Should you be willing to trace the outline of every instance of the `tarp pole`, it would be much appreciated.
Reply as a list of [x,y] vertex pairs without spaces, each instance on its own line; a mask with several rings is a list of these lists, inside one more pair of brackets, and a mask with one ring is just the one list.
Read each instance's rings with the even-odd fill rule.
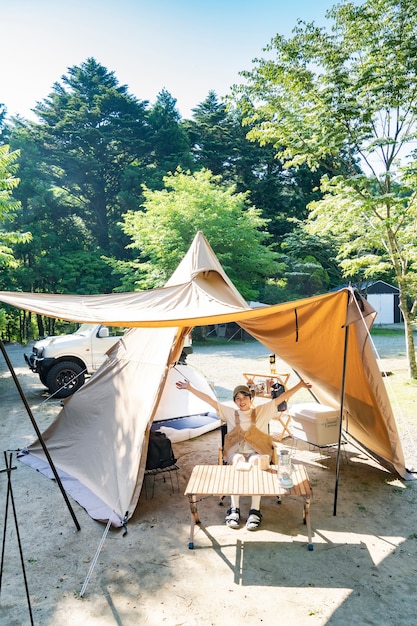
[[4,451],[4,457],[6,465],[6,469],[1,469],[0,473],[7,472],[8,483],[5,513],[1,562],[0,573],[0,595],[1,593],[2,579],[3,571],[7,523],[8,517],[9,499],[11,503],[14,517],[16,534],[18,545],[25,588],[31,626],[34,626],[33,616],[27,579],[24,561],[22,546],[19,529],[14,497],[11,480],[11,472],[17,468],[12,466],[12,454],[10,453],[8,460],[6,451]]
[[80,525],[71,506],[67,495],[64,489],[60,478],[53,462],[46,445],[24,393],[19,381],[17,377],[2,340],[0,340],[0,347],[8,367],[29,417],[31,421],[54,476],[59,487],[72,517],[77,530],[81,529]]
[[337,501],[339,477],[340,468],[341,448],[342,429],[343,421],[344,407],[345,387],[347,364],[347,351],[348,347],[349,325],[345,325],[344,351],[343,356],[343,363],[341,387],[340,413],[339,420],[339,426],[338,443],[336,465],[336,472],[334,496],[334,502],[333,515],[336,516]]

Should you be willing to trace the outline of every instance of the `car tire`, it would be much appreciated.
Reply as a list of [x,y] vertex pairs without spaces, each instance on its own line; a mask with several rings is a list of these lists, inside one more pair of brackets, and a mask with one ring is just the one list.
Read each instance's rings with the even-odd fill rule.
[[39,373],[39,377],[41,382],[44,386],[48,387],[47,382],[47,378],[48,372],[40,371]]
[[84,384],[85,380],[84,370],[79,364],[72,361],[62,361],[51,367],[46,377],[46,385],[52,395],[57,398],[65,398],[73,394]]

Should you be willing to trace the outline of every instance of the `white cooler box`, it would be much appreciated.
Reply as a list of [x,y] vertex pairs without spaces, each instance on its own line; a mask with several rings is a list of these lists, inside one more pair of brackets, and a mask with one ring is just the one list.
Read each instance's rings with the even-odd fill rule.
[[290,429],[294,437],[317,446],[324,446],[337,443],[339,438],[339,424],[340,410],[317,403],[301,403],[292,406],[290,412],[292,417],[290,425]]

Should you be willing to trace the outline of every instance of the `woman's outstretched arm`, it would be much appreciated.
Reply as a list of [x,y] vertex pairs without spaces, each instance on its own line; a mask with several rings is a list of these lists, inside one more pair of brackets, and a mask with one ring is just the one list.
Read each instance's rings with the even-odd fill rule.
[[177,381],[176,384],[177,389],[182,390],[186,390],[192,393],[199,398],[211,406],[218,412],[218,403],[216,399],[214,399],[206,393],[194,388],[188,380],[184,380],[182,381]]

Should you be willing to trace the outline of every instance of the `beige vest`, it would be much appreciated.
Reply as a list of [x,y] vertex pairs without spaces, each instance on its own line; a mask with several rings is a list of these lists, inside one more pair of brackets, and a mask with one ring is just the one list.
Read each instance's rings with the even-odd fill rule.
[[271,436],[264,433],[256,427],[256,410],[252,408],[251,419],[251,425],[246,432],[241,427],[239,414],[237,410],[235,412],[235,427],[225,435],[224,450],[224,455],[229,463],[237,451],[241,444],[245,441],[259,454],[265,454],[272,458],[273,446],[273,440]]

